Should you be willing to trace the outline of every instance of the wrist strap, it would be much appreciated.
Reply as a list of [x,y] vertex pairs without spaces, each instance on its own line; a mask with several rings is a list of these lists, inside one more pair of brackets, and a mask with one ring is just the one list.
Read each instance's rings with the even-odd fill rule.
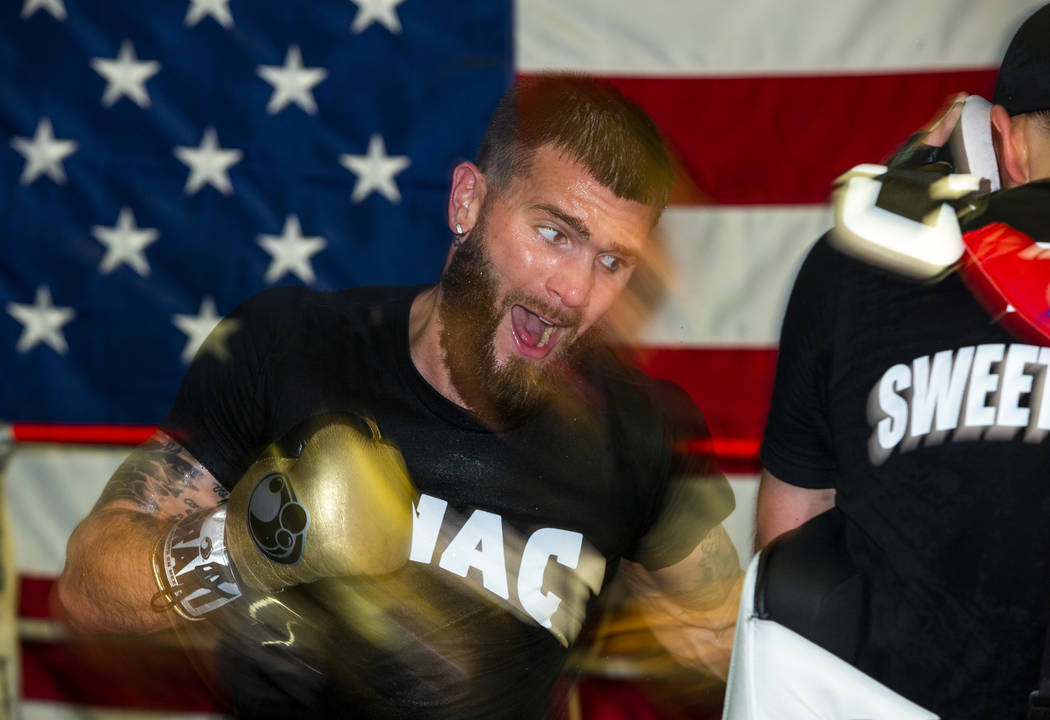
[[159,589],[150,603],[154,609],[160,611],[171,609],[187,620],[196,620],[241,596],[241,591],[226,549],[225,538],[226,504],[191,515],[173,526],[166,536],[159,540],[153,554],[154,575]]

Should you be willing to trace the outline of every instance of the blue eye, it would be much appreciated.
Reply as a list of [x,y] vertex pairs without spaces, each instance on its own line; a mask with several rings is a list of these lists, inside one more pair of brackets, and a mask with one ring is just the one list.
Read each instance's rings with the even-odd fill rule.
[[556,229],[548,226],[539,226],[538,231],[543,238],[549,243],[556,244],[563,242],[565,238],[564,234]]
[[615,272],[619,270],[623,267],[623,261],[619,258],[613,255],[601,255],[598,259],[604,268],[610,272]]

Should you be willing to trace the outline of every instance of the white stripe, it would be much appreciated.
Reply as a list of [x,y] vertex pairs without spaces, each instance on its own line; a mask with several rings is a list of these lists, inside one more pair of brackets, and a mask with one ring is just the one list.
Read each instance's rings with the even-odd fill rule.
[[87,707],[56,703],[35,701],[24,701],[19,706],[21,720],[219,720],[227,716],[214,714],[161,712],[140,710],[124,710],[93,707]]
[[733,512],[723,521],[723,525],[737,550],[742,567],[746,568],[751,559],[755,530],[755,505],[758,488],[758,475],[730,475],[728,479],[735,496],[736,506]]
[[779,207],[748,207],[672,208],[666,211],[659,227],[668,259],[665,295],[631,337],[637,344],[655,346],[727,346],[764,347],[776,345],[784,308],[793,280],[807,250],[832,222],[829,206]]
[[68,629],[62,624],[53,620],[37,618],[18,618],[16,625],[18,638],[22,641],[47,642],[54,642],[67,641],[71,638]]
[[1043,2],[1032,0],[882,0],[878,2],[843,2],[839,0],[793,0],[789,2],[702,0],[571,0],[522,0],[516,4],[515,38],[518,70],[526,72],[555,69],[610,75],[707,75],[820,73],[997,67],[1011,35],[1023,19]]
[[[93,448],[75,447],[63,450],[53,447],[23,445],[18,448],[7,473],[8,501],[12,503],[12,521],[16,542],[15,553],[19,572],[44,577],[57,577],[63,567],[65,542],[78,521],[89,512],[109,476],[129,452],[129,448]],[[753,537],[754,497],[757,490],[757,477],[752,475],[734,475],[729,478],[736,497],[736,509],[724,523],[744,563],[749,558]],[[23,619],[19,620],[19,633],[23,638],[56,639],[64,630],[49,621]]]
[[19,573],[43,576],[57,576],[63,568],[66,542],[75,526],[92,508],[108,478],[129,452],[130,448],[61,447],[38,445],[21,445],[16,448],[6,471],[5,491],[13,532],[15,566]]

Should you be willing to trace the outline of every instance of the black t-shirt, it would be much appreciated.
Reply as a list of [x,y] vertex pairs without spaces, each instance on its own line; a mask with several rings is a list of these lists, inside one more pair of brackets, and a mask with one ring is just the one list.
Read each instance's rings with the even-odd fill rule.
[[[870,625],[857,665],[892,688],[947,719],[1023,717],[1028,693],[1035,688],[1050,605],[1050,444],[1044,440],[1050,428],[1050,350],[1021,343],[997,326],[955,274],[931,285],[912,282],[844,256],[822,239],[813,247],[796,280],[783,325],[773,397],[762,452],[763,466],[780,480],[806,488],[836,488],[836,503],[847,518],[847,545],[854,560],[870,579]],[[1038,240],[1050,240],[1050,183],[1037,183],[991,195],[985,208],[963,226],[964,231],[1003,220]]]
[[[660,568],[682,559],[732,508],[732,493],[709,462],[677,452],[685,439],[707,433],[697,409],[680,389],[619,365],[605,350],[596,351],[578,380],[553,407],[498,435],[435,391],[416,370],[409,353],[408,315],[419,288],[368,288],[331,293],[279,287],[254,297],[231,314],[191,365],[163,429],[181,442],[225,486],[231,489],[262,450],[307,420],[330,412],[349,412],[375,420],[383,436],[399,447],[419,493],[411,559],[403,570],[380,578],[329,581],[276,597],[323,620],[303,663],[289,656],[270,638],[264,649],[243,624],[227,640],[225,664],[240,714],[258,716],[320,713],[367,717],[524,717],[543,714],[555,680],[590,602],[623,556]],[[340,597],[341,592],[365,596],[381,605],[385,631],[379,643],[350,618],[310,604],[317,597]]]

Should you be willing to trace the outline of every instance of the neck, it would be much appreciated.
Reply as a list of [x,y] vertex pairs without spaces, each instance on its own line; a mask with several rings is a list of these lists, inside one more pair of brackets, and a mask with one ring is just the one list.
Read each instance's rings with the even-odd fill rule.
[[445,361],[440,339],[443,326],[440,310],[441,288],[439,284],[417,295],[410,308],[409,328],[410,356],[415,367],[430,385],[448,400],[465,409],[470,409],[455,390]]

